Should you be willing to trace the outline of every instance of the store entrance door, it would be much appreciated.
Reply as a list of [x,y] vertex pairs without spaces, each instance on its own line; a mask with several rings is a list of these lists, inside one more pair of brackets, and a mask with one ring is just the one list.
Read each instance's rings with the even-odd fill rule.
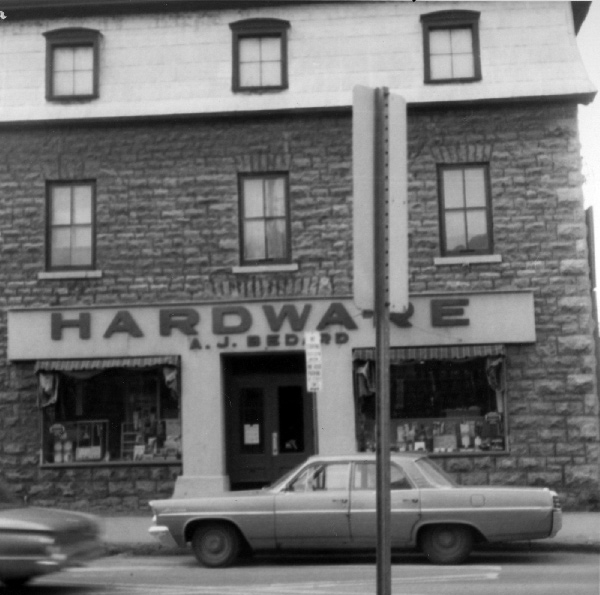
[[307,393],[304,366],[304,354],[232,357],[225,362],[226,380],[225,405],[227,433],[227,468],[232,490],[260,487],[272,482],[314,453],[313,403],[311,394]]

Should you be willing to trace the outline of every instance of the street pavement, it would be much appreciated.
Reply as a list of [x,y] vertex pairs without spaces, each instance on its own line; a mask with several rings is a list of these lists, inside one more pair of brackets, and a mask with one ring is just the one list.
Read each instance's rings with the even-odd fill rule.
[[[102,517],[104,524],[104,539],[109,553],[131,553],[137,555],[148,555],[190,552],[186,550],[179,550],[165,547],[159,544],[148,532],[151,522],[151,515],[137,516],[106,516]],[[564,512],[563,517],[563,527],[554,538],[533,541],[527,544],[528,548],[572,551],[577,550],[596,552],[600,552],[600,512]],[[520,544],[510,544],[510,547],[518,547]]]

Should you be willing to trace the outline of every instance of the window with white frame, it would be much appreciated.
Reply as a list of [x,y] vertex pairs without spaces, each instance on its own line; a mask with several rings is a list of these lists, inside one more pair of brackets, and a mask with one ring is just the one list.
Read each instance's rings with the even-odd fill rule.
[[47,47],[46,72],[46,98],[51,101],[70,100],[84,100],[98,97],[98,48],[100,35],[98,31],[80,28],[71,28],[52,31],[45,34]]
[[425,83],[469,82],[480,80],[481,74],[479,40],[479,13],[472,11],[442,11],[422,16]]
[[72,182],[50,182],[47,186],[47,270],[80,270],[93,268],[95,257],[94,229],[95,225],[95,183],[90,181],[74,181]]
[[233,35],[233,61],[232,66],[234,91],[251,91],[280,90],[288,87],[287,42],[287,30],[289,26],[289,22],[276,19],[250,19],[230,24]]
[[461,165],[438,165],[438,187],[440,198],[440,226],[442,255],[483,254],[492,254],[492,223],[490,199],[489,168],[486,164],[465,164]]
[[241,259],[242,264],[254,264],[287,263],[290,259],[289,234],[288,176],[282,173],[271,173],[267,174],[240,175],[240,211]]

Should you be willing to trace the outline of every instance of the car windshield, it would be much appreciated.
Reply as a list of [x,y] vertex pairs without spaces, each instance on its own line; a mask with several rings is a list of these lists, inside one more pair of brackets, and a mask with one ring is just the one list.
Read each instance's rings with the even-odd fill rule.
[[415,461],[415,465],[424,476],[430,484],[436,487],[456,487],[457,484],[439,467],[434,462],[427,458],[420,458]]
[[282,486],[298,471],[299,467],[295,467],[276,480],[272,483],[263,487],[262,490],[269,490],[277,488]]

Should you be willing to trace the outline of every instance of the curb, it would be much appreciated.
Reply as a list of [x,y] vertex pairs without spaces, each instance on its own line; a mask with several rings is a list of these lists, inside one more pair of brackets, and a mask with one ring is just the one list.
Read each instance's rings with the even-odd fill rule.
[[[517,552],[554,552],[577,553],[600,553],[600,541],[587,543],[577,542],[570,543],[562,542],[514,542],[487,544],[482,544],[475,548],[473,552],[500,552],[504,553]],[[167,557],[180,556],[194,556],[190,548],[167,547],[160,544],[144,543],[105,543],[106,556],[134,556],[138,557],[163,556]],[[407,554],[415,552],[412,550],[406,550]],[[332,552],[333,557],[337,552]],[[358,551],[357,555],[362,554]]]

